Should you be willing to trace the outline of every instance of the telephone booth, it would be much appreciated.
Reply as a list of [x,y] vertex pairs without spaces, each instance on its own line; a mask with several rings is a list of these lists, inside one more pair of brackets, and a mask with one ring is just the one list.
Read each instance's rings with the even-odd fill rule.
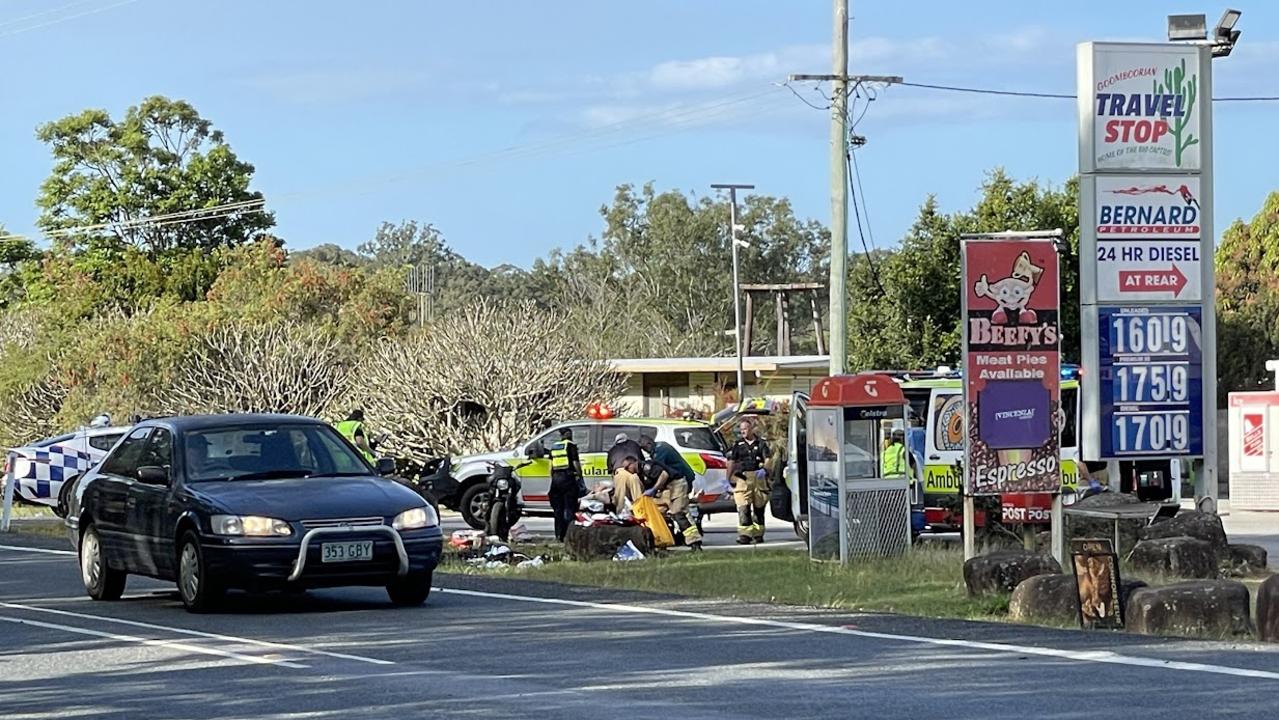
[[807,410],[807,467],[811,557],[816,560],[838,560],[846,565],[852,558],[886,556],[904,553],[910,547],[910,481],[907,458],[911,452],[905,443],[908,404],[899,385],[887,375],[865,373],[824,378],[814,386]]

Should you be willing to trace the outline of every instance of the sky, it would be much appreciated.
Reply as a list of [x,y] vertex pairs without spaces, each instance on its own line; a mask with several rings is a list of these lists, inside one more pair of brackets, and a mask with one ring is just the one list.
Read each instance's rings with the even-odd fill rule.
[[[799,215],[830,223],[829,126],[822,86],[783,85],[789,73],[830,73],[832,19],[830,0],[650,0],[640,3],[559,0],[446,2],[289,0],[0,0],[0,46],[6,59],[0,81],[0,221],[10,232],[35,233],[35,198],[53,163],[34,131],[42,123],[95,106],[118,116],[150,94],[185,99],[222,131],[235,153],[257,167],[254,184],[277,215],[277,232],[292,249],[330,243],[352,248],[371,237],[382,221],[415,220],[436,225],[453,248],[481,265],[529,264],[556,248],[571,248],[603,230],[599,210],[623,182],[708,195],[712,183],[752,183],[764,194],[790,197]],[[949,212],[971,207],[984,174],[1000,165],[1015,177],[1060,185],[1077,170],[1076,115],[1073,100],[1013,98],[890,87],[856,103],[856,132],[868,141],[857,154],[863,192],[857,205],[874,247],[895,247],[929,193]],[[1070,94],[1074,87],[1075,43],[1089,40],[1161,41],[1168,13],[1205,12],[1213,24],[1223,8],[1181,2],[852,0],[852,73],[902,75],[908,82]],[[1216,230],[1238,217],[1252,218],[1269,192],[1279,189],[1279,103],[1216,103]],[[1255,2],[1243,9],[1241,42],[1232,57],[1215,62],[1216,96],[1279,95],[1279,3]]]

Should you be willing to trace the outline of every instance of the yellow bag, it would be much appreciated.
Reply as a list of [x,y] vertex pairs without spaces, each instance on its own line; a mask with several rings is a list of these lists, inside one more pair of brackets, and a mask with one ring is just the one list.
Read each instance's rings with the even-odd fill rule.
[[654,499],[648,496],[641,496],[632,503],[632,516],[644,522],[654,537],[654,544],[656,548],[666,548],[675,545],[674,538],[666,522],[663,514]]

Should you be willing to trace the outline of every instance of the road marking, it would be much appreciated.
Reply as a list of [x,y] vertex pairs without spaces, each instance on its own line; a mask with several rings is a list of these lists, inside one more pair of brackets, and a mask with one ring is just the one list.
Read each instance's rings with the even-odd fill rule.
[[325,656],[338,659],[357,661],[377,665],[396,665],[392,661],[329,651],[302,646],[206,632],[189,629],[75,612],[6,602],[0,602],[0,607],[36,612],[136,627],[210,639],[302,653]]
[[9,550],[36,553],[60,555],[76,557],[77,553],[74,551],[18,546],[4,545],[0,545],[0,550]]
[[171,641],[143,638],[39,621],[0,616],[0,621],[32,626],[119,641],[172,649],[193,653],[217,656],[252,664],[273,665],[295,669],[308,669],[308,665],[285,660],[248,655],[212,648],[203,647]]
[[937,646],[991,651],[999,653],[1048,657],[1074,661],[1156,668],[1272,680],[1279,680],[1279,672],[1275,672],[1209,664],[1187,662],[1118,654],[1110,651],[1077,651],[1054,648],[894,634],[857,630],[844,627],[758,618],[736,617],[706,613],[612,603],[602,603],[445,588],[434,588],[440,593],[552,605],[558,605],[637,614],[657,615],[728,624],[749,625],[818,633],[842,635]]

